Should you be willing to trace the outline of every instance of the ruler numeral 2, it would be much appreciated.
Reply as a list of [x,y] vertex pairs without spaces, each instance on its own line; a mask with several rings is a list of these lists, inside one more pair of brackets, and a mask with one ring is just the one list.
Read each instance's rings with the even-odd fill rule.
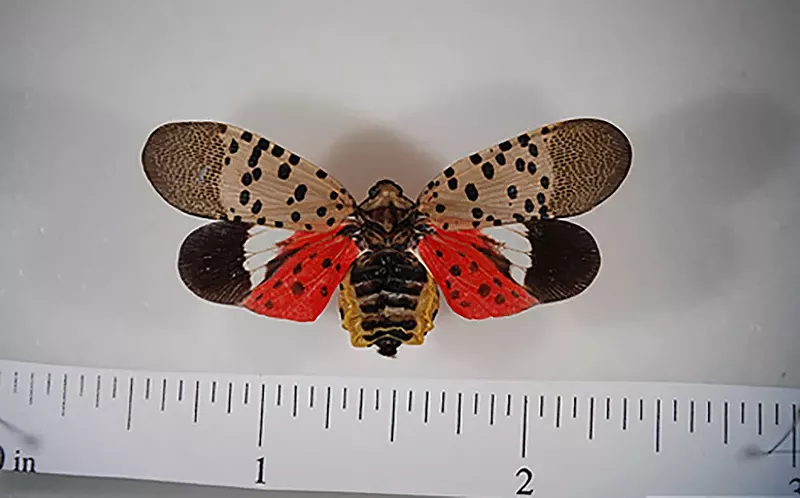
[[516,495],[532,495],[534,491],[533,487],[531,486],[534,479],[534,475],[532,471],[526,467],[521,467],[515,474],[516,477],[525,476],[524,482],[522,482],[521,486],[516,490]]

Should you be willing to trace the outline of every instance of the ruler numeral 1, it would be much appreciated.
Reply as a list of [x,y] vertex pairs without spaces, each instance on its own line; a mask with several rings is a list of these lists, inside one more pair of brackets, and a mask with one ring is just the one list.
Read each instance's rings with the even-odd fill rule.
[[258,465],[257,466],[257,476],[255,484],[266,484],[264,477],[265,469],[265,457],[261,456],[263,457],[256,459]]

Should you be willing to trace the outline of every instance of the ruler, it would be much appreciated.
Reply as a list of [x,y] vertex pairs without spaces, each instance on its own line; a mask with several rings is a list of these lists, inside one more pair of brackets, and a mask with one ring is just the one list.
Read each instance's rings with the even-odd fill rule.
[[131,371],[0,361],[0,467],[3,471],[136,479],[255,489],[478,497],[544,496],[548,497],[799,496],[800,480],[797,428],[800,389],[660,383],[572,382],[529,382],[269,376]]

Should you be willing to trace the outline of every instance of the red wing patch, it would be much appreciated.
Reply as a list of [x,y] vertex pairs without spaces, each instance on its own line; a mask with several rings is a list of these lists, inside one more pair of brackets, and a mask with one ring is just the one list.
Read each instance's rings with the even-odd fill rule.
[[513,280],[508,272],[508,263],[478,230],[470,230],[447,232],[434,227],[435,233],[424,237],[418,246],[420,255],[441,288],[450,307],[459,315],[468,319],[480,319],[509,316],[525,310],[538,303],[525,289]]
[[254,312],[271,317],[301,322],[314,321],[322,312],[359,252],[353,240],[346,236],[336,234],[336,230],[325,233],[296,233],[281,243],[282,248],[278,255],[268,263],[265,280],[255,288],[241,305]]

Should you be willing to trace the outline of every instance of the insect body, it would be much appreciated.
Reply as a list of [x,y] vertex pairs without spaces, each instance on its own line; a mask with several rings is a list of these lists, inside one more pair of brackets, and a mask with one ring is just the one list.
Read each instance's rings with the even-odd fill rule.
[[[141,154],[145,173],[157,192],[170,204],[185,213],[217,221],[204,225],[187,236],[180,248],[178,266],[181,279],[192,292],[207,301],[243,307],[261,315],[303,322],[316,320],[338,288],[341,320],[354,347],[375,347],[383,356],[394,356],[401,345],[421,345],[432,328],[442,294],[450,307],[463,318],[476,319],[511,316],[537,304],[565,300],[585,290],[599,272],[600,253],[592,235],[583,228],[562,219],[590,211],[617,190],[631,167],[632,149],[626,135],[608,122],[595,119],[572,119],[544,126],[469,155],[453,163],[428,183],[415,201],[407,197],[400,186],[389,180],[377,181],[360,204],[337,180],[315,165],[263,137],[231,125],[212,122],[179,122],[163,124],[151,133]],[[277,243],[263,244],[264,234],[288,230],[288,235]]]

